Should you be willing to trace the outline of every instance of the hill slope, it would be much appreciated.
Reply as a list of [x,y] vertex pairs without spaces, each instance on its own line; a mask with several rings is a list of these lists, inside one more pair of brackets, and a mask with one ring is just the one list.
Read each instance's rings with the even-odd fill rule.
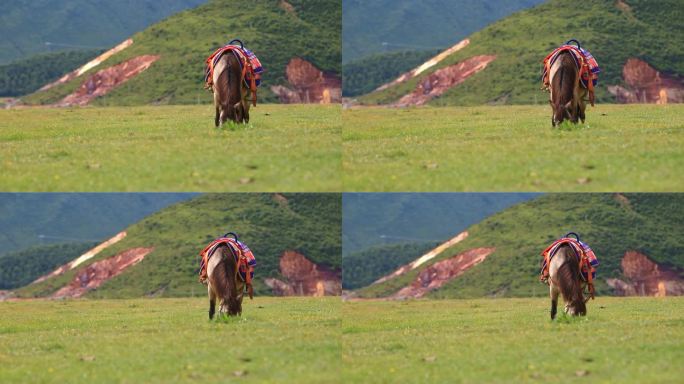
[[[444,93],[430,100],[432,105],[472,105],[489,103],[496,104],[504,103],[513,104],[546,102],[547,95],[539,91],[541,61],[553,49],[571,38],[578,39],[597,59],[602,71],[596,96],[599,102],[615,101],[616,97],[607,90],[609,86],[619,86],[631,92],[644,88],[651,96],[651,102],[658,101],[659,87],[674,87],[669,97],[680,100],[684,87],[684,30],[682,20],[684,16],[684,3],[678,0],[665,0],[656,2],[645,0],[616,1],[612,0],[592,0],[583,2],[581,8],[572,0],[551,0],[534,8],[516,13],[469,36],[469,44],[418,76],[383,91],[371,94],[362,99],[365,103],[394,103],[404,96],[416,90],[418,85],[439,70],[441,75],[451,78],[466,77],[462,83],[451,88],[443,77],[437,84],[431,77],[433,90],[444,84]],[[482,71],[471,75],[461,74],[456,63],[494,58]],[[643,79],[639,77],[645,63],[661,73],[652,72],[652,76]],[[623,78],[623,69],[629,59],[638,59],[628,67],[629,85]]]
[[355,0],[343,0],[343,59],[345,63],[379,53],[393,51],[411,49],[431,49],[449,46],[471,33],[475,32],[490,23],[515,11],[535,5],[544,0],[482,0],[478,1],[460,0],[427,0],[419,1],[375,0],[371,1]]
[[6,252],[21,250],[38,244],[61,243],[68,241],[83,241],[90,242],[102,240],[115,234],[125,227],[162,208],[179,201],[190,198],[194,194],[180,193],[123,193],[115,194],[101,193],[2,193],[0,199],[0,258]]
[[341,198],[339,194],[288,194],[280,195],[250,193],[246,194],[208,194],[171,206],[144,219],[126,229],[127,236],[77,268],[43,282],[25,287],[16,292],[21,296],[47,295],[53,293],[73,280],[77,271],[102,260],[136,249],[153,249],[142,260],[90,293],[94,297],[140,297],[148,295],[163,296],[188,296],[194,293],[204,294],[205,288],[196,281],[199,264],[198,253],[212,240],[230,230],[238,233],[255,254],[258,263],[255,281],[255,291],[261,294],[270,294],[271,290],[264,284],[264,279],[270,277],[283,279],[279,264],[281,255],[286,251],[296,251],[321,267],[340,272],[341,265],[340,225],[341,219]]
[[[0,36],[4,36],[0,43],[0,64],[42,53],[47,51],[70,49],[81,46],[104,48],[112,45],[149,25],[181,10],[197,6],[207,0],[165,0],[161,2],[154,0],[119,0],[115,1],[97,0],[35,0],[33,1],[3,1],[0,5]],[[54,44],[46,47],[46,41]]]
[[593,248],[601,263],[597,273],[597,294],[610,294],[616,292],[607,285],[606,278],[626,279],[620,264],[627,251],[636,251],[645,255],[663,270],[680,271],[684,271],[684,248],[681,244],[681,235],[684,231],[684,196],[680,194],[572,194],[566,193],[545,195],[530,201],[519,204],[494,215],[468,229],[469,236],[465,239],[415,270],[381,283],[360,290],[360,295],[371,297],[391,295],[412,282],[420,272],[440,261],[476,248],[496,248],[481,263],[469,269],[437,290],[428,293],[429,297],[454,298],[492,296],[523,296],[547,294],[547,288],[538,281],[540,252],[554,240],[569,231],[575,231]]
[[318,1],[294,0],[287,2],[276,0],[211,0],[205,4],[193,9],[179,13],[132,36],[133,44],[83,75],[52,89],[29,96],[24,99],[27,103],[55,103],[74,91],[91,75],[103,69],[110,68],[136,58],[144,58],[153,62],[148,68],[94,101],[99,105],[169,104],[211,102],[211,93],[203,89],[204,61],[215,49],[238,37],[259,57],[266,71],[259,89],[259,100],[263,102],[276,102],[279,98],[270,90],[272,86],[288,84],[285,70],[291,59],[298,57],[306,60],[326,73],[339,74],[341,70],[340,57],[341,4],[336,0],[324,0]]

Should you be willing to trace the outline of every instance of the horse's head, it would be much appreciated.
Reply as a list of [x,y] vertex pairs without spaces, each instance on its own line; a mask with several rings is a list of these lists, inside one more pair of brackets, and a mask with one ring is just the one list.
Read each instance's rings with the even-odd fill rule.
[[551,101],[549,101],[553,110],[552,123],[553,126],[557,126],[567,119],[572,120],[573,118],[570,109],[571,109],[572,101],[562,104],[560,102],[554,103]]
[[574,316],[585,316],[587,312],[586,303],[584,299],[580,295],[580,297],[572,301],[566,305],[566,310],[567,314]]

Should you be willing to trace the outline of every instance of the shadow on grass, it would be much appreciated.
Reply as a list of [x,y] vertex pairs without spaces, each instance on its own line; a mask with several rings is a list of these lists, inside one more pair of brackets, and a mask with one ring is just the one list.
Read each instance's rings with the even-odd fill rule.
[[230,132],[239,131],[245,131],[250,129],[254,127],[253,126],[252,123],[242,124],[244,123],[238,123],[230,121],[227,121],[217,128],[218,129],[222,131],[232,131]]
[[589,125],[585,123],[579,123],[575,124],[568,120],[566,120],[561,123],[555,127],[552,127],[553,130],[566,131],[579,131],[589,127]]

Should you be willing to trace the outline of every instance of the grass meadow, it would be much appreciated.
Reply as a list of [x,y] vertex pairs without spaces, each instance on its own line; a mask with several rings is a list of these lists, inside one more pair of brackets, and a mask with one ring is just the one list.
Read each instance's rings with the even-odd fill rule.
[[341,154],[341,119],[339,106],[301,105],[272,105],[264,104],[252,109],[249,125],[228,125],[221,128],[214,128],[214,111],[211,105],[193,106],[50,108],[29,108],[0,110],[0,189],[4,191],[81,191],[224,191],[247,192],[251,191],[318,192],[341,190],[340,170]]
[[586,318],[561,318],[553,323],[549,319],[549,299],[523,299],[427,300],[393,301],[353,301],[344,303],[342,309],[342,357],[344,382],[387,383],[423,383],[540,382],[681,383],[684,369],[684,298],[633,298],[599,297],[589,304]]
[[588,107],[586,124],[574,126],[568,123],[556,128],[551,128],[551,111],[548,105],[528,106],[430,107],[403,108],[363,107],[343,110],[343,172],[345,191],[541,191],[676,191],[684,189],[684,182],[679,171],[684,165],[684,105],[598,105],[594,108]]
[[243,317],[210,322],[207,317],[208,299],[165,299],[36,301],[0,302],[0,383],[126,382],[130,383],[209,382],[272,383],[282,382],[317,383],[338,382],[340,371],[340,298],[258,298],[243,303]]

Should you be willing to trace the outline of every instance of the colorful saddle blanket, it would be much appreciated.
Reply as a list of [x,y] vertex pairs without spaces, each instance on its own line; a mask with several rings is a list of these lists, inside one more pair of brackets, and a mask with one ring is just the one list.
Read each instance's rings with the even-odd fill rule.
[[250,283],[254,275],[254,267],[257,265],[256,260],[252,252],[247,245],[233,238],[222,237],[215,240],[204,248],[200,254],[201,258],[200,267],[200,278],[206,278],[206,268],[209,257],[213,254],[218,247],[223,244],[229,246],[236,258],[238,265],[239,274],[244,281]]
[[240,64],[245,84],[251,91],[253,104],[256,105],[256,92],[257,88],[261,83],[261,77],[264,69],[260,61],[254,53],[248,49],[237,45],[228,44],[218,49],[206,59],[205,82],[205,88],[211,88],[213,84],[213,72],[215,66],[223,55],[229,52],[235,56]]
[[542,253],[540,280],[548,284],[549,274],[549,264],[561,245],[566,244],[570,246],[574,251],[579,261],[581,276],[586,283],[587,281],[588,291],[593,300],[594,294],[594,289],[593,282],[596,277],[596,272],[599,262],[595,254],[589,245],[576,239],[565,237],[557,240],[548,247]]
[[598,75],[601,71],[599,66],[596,60],[590,52],[584,49],[573,45],[566,44],[557,48],[553,51],[543,60],[542,81],[543,86],[546,90],[550,85],[550,69],[558,58],[562,52],[570,52],[573,59],[580,74],[580,82],[584,88],[589,91],[589,96],[592,106],[594,105],[594,87],[598,85]]

